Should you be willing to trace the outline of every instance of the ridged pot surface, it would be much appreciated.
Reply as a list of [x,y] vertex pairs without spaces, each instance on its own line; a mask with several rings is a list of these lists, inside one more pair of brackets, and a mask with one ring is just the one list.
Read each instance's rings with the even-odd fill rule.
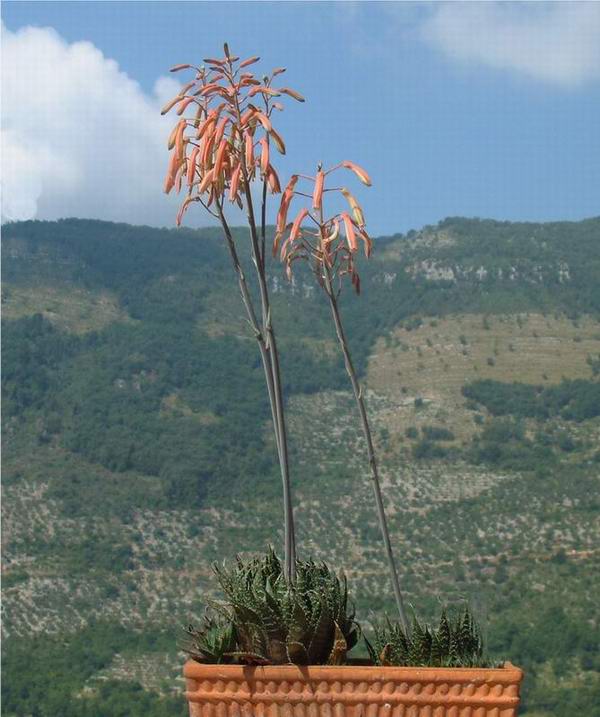
[[355,666],[319,666],[301,667],[292,665],[276,666],[205,665],[188,660],[184,669],[191,717],[516,717],[519,701],[519,688],[524,673],[509,663],[498,669],[480,669]]

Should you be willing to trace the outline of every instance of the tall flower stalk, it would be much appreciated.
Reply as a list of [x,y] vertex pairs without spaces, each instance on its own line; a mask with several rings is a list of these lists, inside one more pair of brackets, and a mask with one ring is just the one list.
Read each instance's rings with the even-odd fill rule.
[[[171,72],[194,71],[194,76],[162,110],[162,115],[174,109],[181,118],[172,130],[168,143],[171,155],[164,187],[165,193],[186,191],[177,218],[177,226],[192,203],[198,203],[221,224],[249,324],[257,342],[264,370],[283,487],[285,575],[288,581],[293,582],[296,560],[295,532],[290,480],[289,457],[279,355],[272,317],[266,267],[266,223],[268,195],[281,193],[279,179],[271,160],[271,146],[285,155],[285,143],[272,124],[272,112],[284,110],[275,98],[287,95],[301,102],[305,100],[298,93],[288,88],[273,88],[273,80],[286,69],[278,68],[260,80],[245,69],[258,61],[258,56],[242,60],[232,55],[226,43],[223,58],[205,58],[203,67],[184,63],[171,68]],[[250,237],[251,256],[258,286],[260,309],[255,305],[226,214],[226,201],[233,203],[246,213]],[[251,184],[256,181],[262,183],[260,194],[260,215],[256,213]],[[193,109],[193,116],[184,116]]]
[[[273,252],[278,253],[285,265],[287,277],[291,278],[294,263],[299,260],[307,262],[328,300],[336,333],[357,405],[366,446],[377,511],[393,589],[401,623],[408,634],[408,623],[384,507],[378,465],[362,389],[351,355],[340,313],[338,301],[344,275],[349,277],[356,292],[360,294],[360,278],[356,268],[356,255],[361,241],[367,258],[371,255],[372,242],[366,230],[363,211],[355,198],[346,187],[326,188],[326,181],[330,174],[341,168],[351,170],[364,185],[371,186],[371,181],[364,169],[349,161],[345,161],[326,171],[319,165],[315,176],[293,175],[283,193],[278,217]],[[324,214],[324,196],[329,193],[343,197],[350,211],[340,211],[327,219]],[[305,206],[298,211],[293,222],[287,223],[288,212],[295,196],[311,200],[309,209]],[[296,188],[300,179],[312,185],[312,191],[301,191]]]

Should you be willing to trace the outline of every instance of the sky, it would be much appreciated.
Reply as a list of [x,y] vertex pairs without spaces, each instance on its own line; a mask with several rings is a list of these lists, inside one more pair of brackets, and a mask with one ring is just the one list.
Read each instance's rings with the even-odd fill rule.
[[[2,4],[2,221],[73,216],[173,227],[179,200],[161,191],[168,158],[166,143],[174,118],[160,116],[160,106],[177,92],[181,79],[167,71],[173,65],[221,54],[224,40],[240,56],[260,55],[264,70],[286,66],[285,83],[303,93],[307,103],[288,102],[276,125],[289,149],[277,166],[283,183],[292,172],[311,173],[320,160],[327,166],[348,158],[368,169],[374,186],[351,185],[364,209],[369,230],[375,235],[402,232],[452,216],[474,216],[508,220],[574,220],[600,214],[600,2],[203,2],[32,2],[5,0]],[[186,214],[186,225],[199,226],[209,223],[199,211]]]

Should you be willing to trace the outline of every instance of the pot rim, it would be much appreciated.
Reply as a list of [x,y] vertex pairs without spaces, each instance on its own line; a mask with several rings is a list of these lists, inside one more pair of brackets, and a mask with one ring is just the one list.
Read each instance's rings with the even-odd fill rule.
[[503,682],[521,682],[524,672],[507,660],[502,667],[488,668],[393,666],[361,665],[312,665],[304,666],[292,664],[278,665],[247,665],[207,664],[188,659],[184,666],[184,676],[192,678],[201,677],[205,679],[227,677],[234,679],[237,675],[241,680],[249,675],[258,676],[273,673],[279,673],[288,677],[294,675],[314,678],[331,676],[335,673],[345,673],[349,679],[364,680],[398,677],[408,678],[418,675],[418,679],[437,681],[436,679],[466,681],[476,678],[480,680],[484,675],[488,679]]

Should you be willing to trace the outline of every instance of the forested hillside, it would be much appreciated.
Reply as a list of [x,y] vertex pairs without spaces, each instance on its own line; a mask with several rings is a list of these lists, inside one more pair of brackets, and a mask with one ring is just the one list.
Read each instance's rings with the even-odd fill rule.
[[[199,615],[212,584],[210,562],[280,544],[280,485],[258,352],[242,313],[233,274],[218,230],[167,230],[74,219],[55,222],[22,222],[3,226],[3,658],[4,714],[74,717],[183,714],[178,628]],[[523,714],[535,717],[600,716],[600,346],[600,219],[542,224],[450,218],[437,225],[375,241],[375,257],[361,268],[363,295],[342,294],[342,307],[374,424],[393,536],[409,601],[427,616],[440,604],[470,597],[485,627],[491,653],[526,667]],[[290,435],[300,553],[345,566],[361,620],[367,624],[374,610],[393,609],[357,419],[325,303],[301,274],[289,285],[276,263],[271,268],[275,328],[280,338]],[[246,234],[241,230],[234,235],[246,260]]]

